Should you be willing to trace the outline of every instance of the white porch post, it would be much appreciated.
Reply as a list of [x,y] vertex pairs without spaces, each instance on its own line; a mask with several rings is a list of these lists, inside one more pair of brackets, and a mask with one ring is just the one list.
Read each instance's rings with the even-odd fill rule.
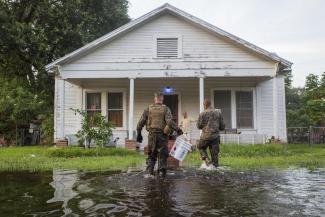
[[203,103],[204,99],[204,77],[202,76],[203,77],[199,77],[199,94],[200,112],[204,111]]
[[63,78],[61,81],[62,86],[60,90],[61,99],[60,106],[61,104],[60,109],[61,124],[60,128],[61,126],[60,135],[60,139],[64,139],[64,135],[65,129],[64,131],[65,121],[65,81]]
[[130,82],[129,103],[129,116],[128,125],[129,137],[128,135],[129,140],[132,140],[133,138],[133,127],[134,111],[134,78],[129,78]]
[[278,114],[277,107],[278,109],[277,99],[278,101],[277,94],[277,78],[276,76],[272,78],[273,92],[273,134],[276,140],[279,136],[278,133]]

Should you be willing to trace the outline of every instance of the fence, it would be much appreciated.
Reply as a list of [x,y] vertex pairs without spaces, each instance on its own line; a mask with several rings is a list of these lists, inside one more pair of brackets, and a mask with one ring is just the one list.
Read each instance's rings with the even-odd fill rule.
[[325,144],[325,127],[315,127],[309,126],[311,127],[288,127],[287,130],[287,135],[288,143],[293,144],[303,144],[301,143],[310,144]]

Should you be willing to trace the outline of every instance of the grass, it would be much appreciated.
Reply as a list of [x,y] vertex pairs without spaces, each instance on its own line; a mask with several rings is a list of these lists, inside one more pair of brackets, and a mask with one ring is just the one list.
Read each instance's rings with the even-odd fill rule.
[[[321,168],[325,168],[325,145],[314,145],[310,146],[306,144],[292,145],[267,144],[265,145],[221,145],[220,150],[220,164],[224,166],[228,166],[234,169],[253,169],[274,168],[278,168],[282,169],[290,167],[305,167],[310,169]],[[202,162],[198,152],[193,152],[188,155],[185,161],[185,165],[200,165]]]
[[[50,171],[54,169],[71,169],[103,171],[110,170],[124,170],[131,166],[135,166],[144,162],[145,156],[133,151],[125,150],[127,149],[111,148],[84,149],[82,148],[59,148],[36,146],[31,147],[13,147],[0,149],[0,171]],[[264,145],[221,145],[220,160],[220,165],[228,166],[234,169],[253,169],[276,168],[301,167],[306,167],[312,169],[325,167],[325,145],[289,145],[268,144]],[[193,152],[186,157],[184,165],[201,165],[200,157],[198,152]]]
[[104,171],[107,170],[122,170],[126,169],[130,166],[135,166],[144,162],[144,156],[136,152],[123,149],[106,148],[106,149],[101,148],[86,150],[82,148],[59,148],[36,146],[31,147],[18,147],[0,148],[0,171],[50,171],[54,169],[71,169]]

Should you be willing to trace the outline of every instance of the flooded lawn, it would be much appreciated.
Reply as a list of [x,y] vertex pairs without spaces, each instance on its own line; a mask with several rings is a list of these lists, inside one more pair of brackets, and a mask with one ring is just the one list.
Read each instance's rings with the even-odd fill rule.
[[307,169],[296,169],[281,171],[268,170],[256,172],[237,172],[224,170],[220,172],[204,172],[191,168],[170,171],[165,179],[159,178],[145,178],[141,172],[109,173],[86,173],[75,171],[53,171],[53,173],[0,173],[0,216],[112,216],[325,216],[325,170],[308,171]]

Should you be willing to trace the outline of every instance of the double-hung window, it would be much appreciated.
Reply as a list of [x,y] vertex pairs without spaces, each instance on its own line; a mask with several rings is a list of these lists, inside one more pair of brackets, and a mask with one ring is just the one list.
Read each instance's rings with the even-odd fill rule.
[[237,124],[237,128],[242,129],[248,129],[253,128],[253,92],[251,91],[236,91],[236,108]]
[[123,103],[123,93],[121,92],[109,92],[107,96],[107,116],[108,122],[112,123],[115,127],[123,127],[123,114],[124,110]]
[[[221,109],[226,127],[227,128],[250,129],[254,129],[254,119],[253,90],[237,90],[214,90],[214,108]],[[237,115],[231,115],[235,113]],[[234,124],[233,126],[232,121]]]
[[87,93],[86,96],[86,110],[88,114],[88,115],[92,116],[96,113],[102,114],[101,113],[101,93]]

